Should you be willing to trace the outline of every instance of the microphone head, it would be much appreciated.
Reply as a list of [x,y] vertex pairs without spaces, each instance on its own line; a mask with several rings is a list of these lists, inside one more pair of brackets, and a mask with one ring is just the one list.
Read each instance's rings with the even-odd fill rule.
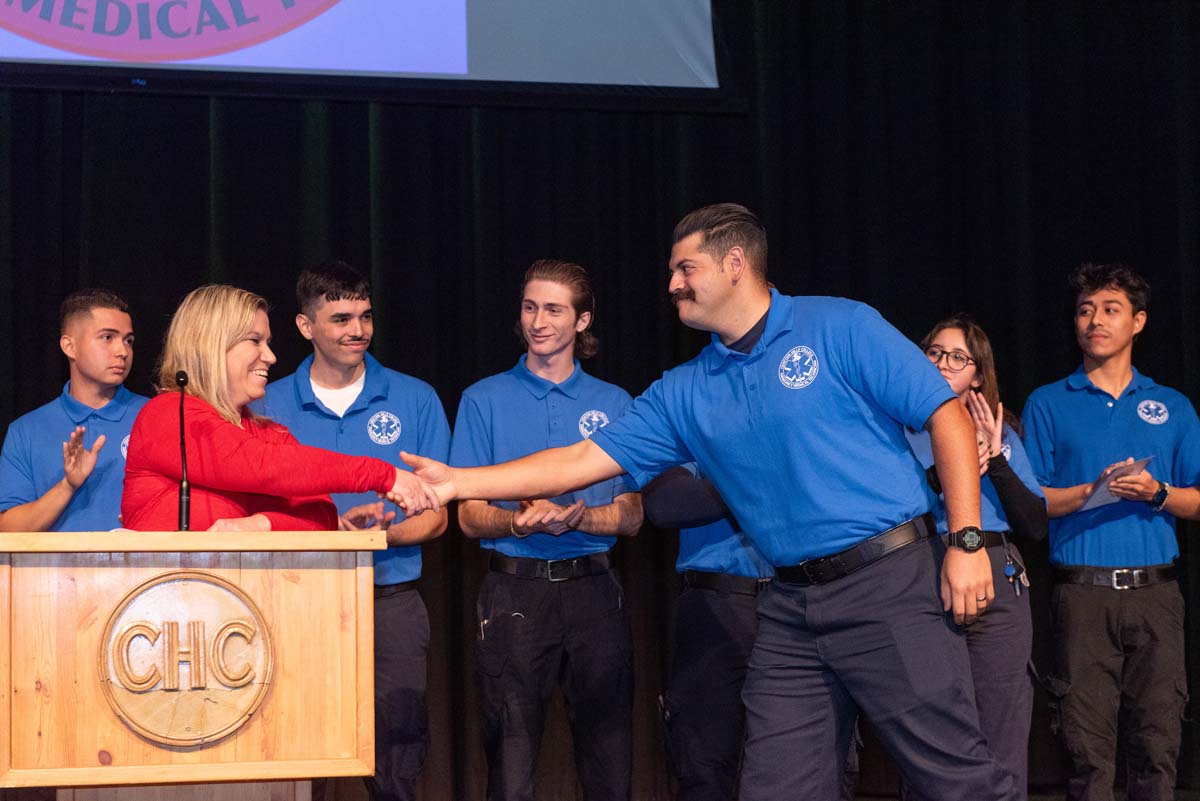
[[181,370],[176,372],[175,379],[176,384],[181,388],[185,387],[188,383],[188,375],[186,371]]

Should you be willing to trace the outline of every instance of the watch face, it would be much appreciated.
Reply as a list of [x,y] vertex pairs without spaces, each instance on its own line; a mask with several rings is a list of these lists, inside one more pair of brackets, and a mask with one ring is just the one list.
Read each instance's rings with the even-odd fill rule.
[[982,537],[980,532],[976,529],[972,528],[968,528],[962,532],[962,541],[964,548],[971,550],[975,550],[979,548],[982,543]]

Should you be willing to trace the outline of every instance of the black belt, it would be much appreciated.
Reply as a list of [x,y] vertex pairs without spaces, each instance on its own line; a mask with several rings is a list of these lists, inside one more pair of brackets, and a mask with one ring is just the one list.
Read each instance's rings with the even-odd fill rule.
[[380,599],[390,597],[404,591],[417,588],[418,580],[411,580],[409,581],[385,585],[374,585],[374,599]]
[[796,565],[775,568],[776,577],[783,582],[805,585],[828,583],[864,567],[898,549],[928,537],[936,530],[932,514],[927,513],[866,539],[843,551],[824,557],[807,560]]
[[508,574],[527,579],[544,579],[554,582],[562,581],[606,572],[611,569],[611,560],[607,552],[590,554],[568,559],[548,561],[522,557],[511,557],[492,550],[489,559],[489,566],[491,570]]
[[682,573],[683,585],[719,592],[752,596],[756,596],[769,585],[770,579],[759,579],[737,575],[693,570],[687,570]]
[[1109,587],[1116,590],[1136,589],[1141,587],[1173,581],[1177,578],[1178,571],[1176,565],[1169,564],[1130,568],[1099,568],[1083,566],[1054,566],[1054,578],[1055,582]]

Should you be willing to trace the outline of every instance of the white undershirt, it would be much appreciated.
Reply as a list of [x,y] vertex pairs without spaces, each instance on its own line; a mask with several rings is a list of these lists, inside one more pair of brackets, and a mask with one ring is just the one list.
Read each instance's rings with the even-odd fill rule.
[[354,402],[361,393],[365,384],[365,369],[357,380],[343,388],[333,389],[322,387],[310,378],[310,384],[315,395],[326,407],[340,417],[344,416],[345,412]]

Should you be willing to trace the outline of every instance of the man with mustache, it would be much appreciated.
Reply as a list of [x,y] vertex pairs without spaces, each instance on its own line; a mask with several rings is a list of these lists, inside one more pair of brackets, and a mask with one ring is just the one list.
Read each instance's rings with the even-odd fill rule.
[[[265,415],[286,426],[302,444],[395,462],[401,449],[447,459],[451,432],[440,401],[432,387],[419,379],[385,368],[367,352],[375,326],[368,279],[344,262],[337,261],[302,273],[297,280],[297,328],[314,349],[293,374],[267,386]],[[422,567],[420,544],[442,535],[448,522],[445,508],[405,517],[399,507],[378,503],[373,493],[333,495],[346,527],[385,527],[389,549],[375,554],[375,605],[374,609],[376,773],[366,783],[372,801],[409,801],[416,798],[416,783],[428,749],[427,654],[430,634],[427,610],[416,587]]]
[[[1131,801],[1165,801],[1173,798],[1182,718],[1187,698],[1184,640],[1184,602],[1178,586],[1176,518],[1200,519],[1200,423],[1189,398],[1146,377],[1132,366],[1132,345],[1146,323],[1150,287],[1143,277],[1122,264],[1082,264],[1070,277],[1075,296],[1075,332],[1084,362],[1071,376],[1032,392],[1023,413],[1027,453],[1046,497],[1050,522],[1050,559],[1055,571],[1052,606],[1056,648],[1056,673],[1051,678],[1057,727],[1073,760],[1067,795],[1073,801],[1112,801],[1119,720],[1125,730],[1126,786]],[[1145,470],[1131,472],[1129,462],[1152,456]]]
[[[913,787],[938,801],[999,801],[1012,797],[1012,777],[995,766],[979,728],[965,643],[944,617],[952,609],[956,622],[969,623],[995,596],[980,533],[980,490],[974,424],[947,384],[918,349],[869,306],[844,299],[784,296],[768,286],[766,231],[753,213],[737,204],[718,204],[690,212],[674,228],[669,287],[682,323],[713,334],[712,343],[694,359],[668,372],[638,397],[624,415],[575,445],[546,450],[497,466],[462,469],[403,454],[443,502],[456,498],[515,499],[553,495],[626,472],[640,486],[670,467],[696,461],[760,552],[775,568],[775,579],[758,600],[758,631],[743,692],[747,729],[740,799],[751,801],[785,798],[837,799],[856,714],[863,711]],[[949,515],[949,548],[931,535],[934,530],[923,470],[904,438],[904,427],[929,429]]]
[[87,288],[73,293],[63,301],[60,312],[60,347],[68,361],[70,377],[59,398],[15,420],[8,429],[0,456],[0,531],[88,531],[119,528],[119,514],[129,434],[136,416],[148,399],[130,392],[122,386],[132,366],[134,335],[127,303],[112,291]]

